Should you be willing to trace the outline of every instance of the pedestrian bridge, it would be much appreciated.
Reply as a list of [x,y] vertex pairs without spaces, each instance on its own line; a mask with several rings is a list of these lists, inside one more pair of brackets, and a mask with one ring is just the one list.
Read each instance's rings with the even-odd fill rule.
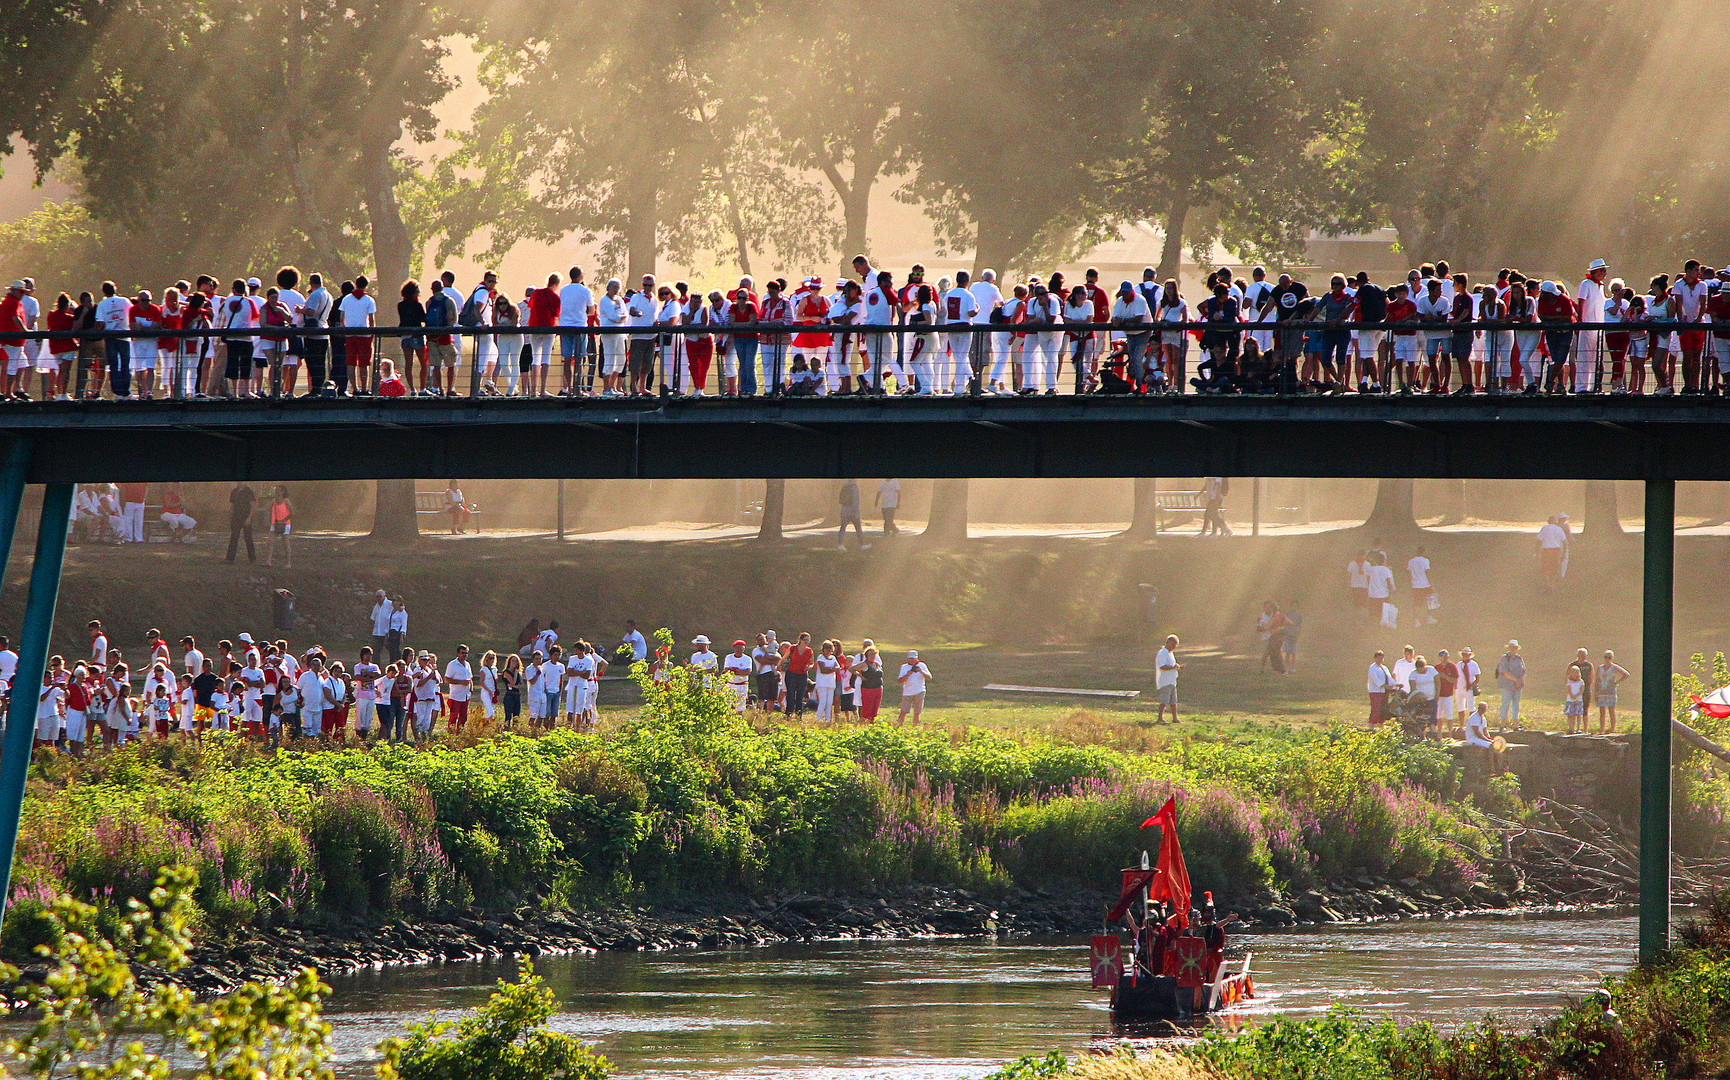
[[43,402],[0,406],[0,434],[29,442],[27,480],[34,483],[439,478],[839,478],[855,475],[962,477],[1306,476],[1668,480],[1730,480],[1730,398],[1583,395],[1566,397],[1222,396],[1087,397],[583,399],[451,398]]

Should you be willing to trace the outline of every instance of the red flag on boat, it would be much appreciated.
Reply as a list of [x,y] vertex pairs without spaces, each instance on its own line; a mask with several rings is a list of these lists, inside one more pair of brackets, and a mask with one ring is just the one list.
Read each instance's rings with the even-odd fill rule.
[[1156,861],[1155,874],[1150,887],[1150,899],[1168,901],[1177,913],[1186,913],[1190,909],[1191,885],[1185,862],[1178,842],[1175,815],[1175,799],[1173,795],[1159,811],[1142,823],[1141,829],[1157,825],[1161,828],[1161,841]]
[[1151,887],[1155,877],[1159,872],[1155,869],[1125,869],[1121,871],[1122,877],[1119,899],[1106,915],[1107,922],[1111,922],[1123,917],[1144,887]]

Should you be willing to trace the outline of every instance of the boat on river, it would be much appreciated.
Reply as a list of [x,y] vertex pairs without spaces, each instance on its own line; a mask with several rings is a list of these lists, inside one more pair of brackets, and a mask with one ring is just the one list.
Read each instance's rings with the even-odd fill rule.
[[1225,929],[1237,916],[1217,919],[1210,892],[1199,909],[1192,907],[1190,882],[1175,830],[1175,800],[1169,800],[1161,810],[1143,823],[1143,828],[1158,826],[1162,831],[1157,861],[1142,852],[1139,866],[1121,870],[1119,901],[1106,911],[1101,934],[1093,936],[1090,946],[1093,987],[1109,990],[1113,1019],[1121,1021],[1193,1021],[1252,997],[1255,991],[1248,955],[1234,971],[1223,960]]

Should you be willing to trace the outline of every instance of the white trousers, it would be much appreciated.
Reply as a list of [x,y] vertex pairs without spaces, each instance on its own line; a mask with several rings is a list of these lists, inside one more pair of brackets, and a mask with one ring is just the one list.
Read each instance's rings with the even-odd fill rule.
[[896,351],[896,335],[885,333],[876,333],[863,336],[870,361],[870,370],[865,373],[872,386],[878,386],[885,372],[893,374],[899,386],[905,389],[909,384],[907,373],[901,364]]
[[816,690],[816,715],[819,720],[827,720],[831,718],[835,689],[827,686],[818,686]]
[[1028,334],[1024,341],[1023,359],[1024,385],[1040,391],[1055,389],[1057,381],[1057,372],[1063,332],[1039,331]]
[[671,343],[660,346],[659,377],[661,387],[667,392],[690,393],[688,373],[680,371],[683,354],[683,338],[675,337]]
[[1578,391],[1587,391],[1592,388],[1601,349],[1601,333],[1596,331],[1577,332],[1570,348],[1570,360],[1573,366],[1573,390]]
[[989,371],[989,383],[1007,385],[1009,378],[1010,348],[1013,342],[1012,336],[1007,333],[988,333],[985,338],[985,347],[990,358]]
[[601,336],[602,375],[616,375],[623,371],[627,349],[625,335],[614,335]]
[[947,334],[951,375],[950,390],[956,394],[965,393],[972,374],[972,350],[974,335],[970,332],[960,332]]
[[910,360],[922,394],[933,394],[938,386],[936,370],[937,359],[941,346],[934,343],[937,335],[921,334],[914,339]]
[[133,542],[142,542],[144,538],[143,528],[144,516],[144,503],[129,503],[123,505],[122,520],[124,532],[122,534],[123,539]]

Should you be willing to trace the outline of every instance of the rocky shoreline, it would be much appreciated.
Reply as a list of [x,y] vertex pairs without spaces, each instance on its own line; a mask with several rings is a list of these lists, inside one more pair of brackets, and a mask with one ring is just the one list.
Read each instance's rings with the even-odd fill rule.
[[[311,926],[260,928],[196,947],[190,966],[172,978],[201,994],[220,994],[250,980],[285,981],[310,965],[328,977],[382,967],[601,950],[721,949],[844,940],[1086,933],[1098,929],[1104,908],[1116,897],[1101,891],[1087,893],[1013,890],[993,901],[963,889],[916,887],[863,895],[829,892],[760,897],[718,897],[669,903],[654,909],[630,905],[592,912],[472,910],[414,919],[354,920]],[[1237,911],[1248,928],[1267,928],[1544,908],[1550,901],[1541,888],[1523,886],[1511,893],[1481,883],[1444,894],[1413,878],[1399,881],[1362,875],[1290,896],[1276,892],[1218,899],[1220,912]],[[39,980],[48,970],[40,964],[23,968],[24,981]]]

